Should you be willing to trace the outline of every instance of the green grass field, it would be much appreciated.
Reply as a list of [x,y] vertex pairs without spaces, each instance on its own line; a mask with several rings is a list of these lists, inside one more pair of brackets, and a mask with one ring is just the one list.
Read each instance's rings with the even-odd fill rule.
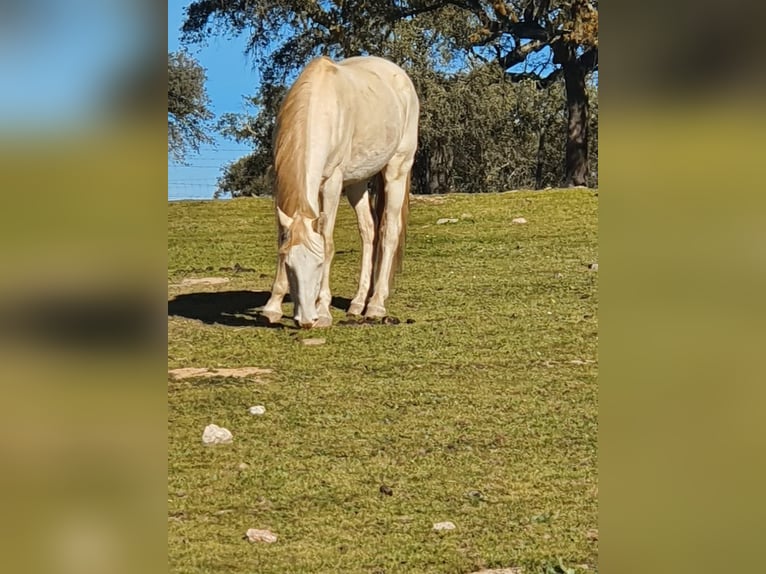
[[[168,380],[168,563],[172,572],[217,573],[469,573],[483,569],[518,567],[523,573],[597,572],[597,272],[587,267],[597,260],[597,193],[585,189],[413,198],[404,266],[386,308],[400,325],[336,326],[326,330],[298,331],[285,319],[283,328],[268,328],[257,322],[254,308],[266,302],[274,271],[276,247],[272,202],[267,199],[171,203],[168,207],[168,367],[260,367],[274,370],[258,380],[235,378]],[[354,295],[361,251],[353,211],[343,202],[336,228],[336,254],[331,283],[339,307]],[[204,446],[201,433],[210,422],[232,430],[232,444]],[[248,528],[269,529],[279,537],[275,544],[250,543],[242,537]],[[180,285],[183,278],[226,277],[230,282],[216,285]],[[431,527],[442,520],[454,522],[455,530],[438,532]],[[307,337],[325,337],[326,344],[314,347],[300,344]],[[266,415],[252,416],[247,407],[265,404]],[[456,218],[460,221],[436,226],[438,218]],[[344,317],[343,309],[333,309],[336,322]],[[525,217],[527,224],[511,224],[514,217]]]

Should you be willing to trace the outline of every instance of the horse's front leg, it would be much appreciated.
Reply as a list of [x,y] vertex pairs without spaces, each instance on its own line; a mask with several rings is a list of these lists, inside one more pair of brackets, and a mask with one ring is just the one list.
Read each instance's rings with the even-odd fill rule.
[[373,246],[375,230],[375,226],[366,182],[346,187],[346,194],[356,213],[362,245],[362,257],[358,291],[352,300],[347,315],[359,316],[363,313],[371,285],[373,268]]
[[272,287],[271,296],[261,311],[262,315],[266,317],[270,323],[277,323],[282,317],[282,302],[284,297],[287,293],[289,288],[284,259],[283,255],[278,255],[277,260],[277,268],[274,282]]
[[315,327],[329,327],[333,323],[330,308],[332,298],[330,286],[330,276],[331,266],[334,255],[334,228],[342,187],[342,173],[338,169],[324,182],[322,203],[323,215],[320,219],[321,227],[320,231],[323,235],[325,248],[322,281],[317,305],[318,313],[318,318]]

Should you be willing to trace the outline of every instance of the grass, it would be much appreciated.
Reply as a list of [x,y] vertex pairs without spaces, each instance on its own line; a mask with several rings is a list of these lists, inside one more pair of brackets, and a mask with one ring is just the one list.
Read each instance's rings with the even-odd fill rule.
[[[263,303],[271,285],[275,261],[274,217],[269,199],[171,203],[168,207],[169,275],[168,368],[257,366],[274,369],[261,382],[239,379],[169,380],[168,542],[170,571],[189,573],[469,573],[483,568],[522,567],[524,573],[597,570],[597,386],[597,275],[587,264],[597,261],[597,195],[591,190],[551,191],[413,198],[404,267],[386,307],[402,324],[306,331],[258,327],[251,307]],[[334,296],[349,298],[355,293],[360,251],[353,211],[344,203],[336,228],[336,255],[332,278]],[[233,444],[207,447],[201,443],[202,430],[213,422],[234,433]],[[280,537],[276,544],[251,544],[241,538],[248,528],[270,529]],[[214,286],[176,286],[184,277],[227,276],[231,282]],[[318,336],[327,339],[322,347],[303,346],[299,339]],[[453,531],[433,532],[433,523],[449,520],[457,526]],[[249,405],[264,404],[268,412],[259,418],[248,413]],[[458,223],[434,224],[441,217],[459,218]],[[528,224],[511,224],[513,217],[526,217]],[[336,322],[344,311],[334,310]]]

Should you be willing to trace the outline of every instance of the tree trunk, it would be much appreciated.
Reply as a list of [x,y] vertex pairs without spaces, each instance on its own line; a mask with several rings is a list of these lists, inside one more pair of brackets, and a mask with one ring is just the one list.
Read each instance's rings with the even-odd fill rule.
[[436,144],[431,147],[421,146],[416,157],[413,172],[413,183],[418,193],[427,194],[441,194],[450,192],[453,158],[452,150],[441,144]]
[[588,126],[589,106],[585,83],[587,70],[578,61],[572,49],[569,56],[563,66],[564,70],[568,117],[565,162],[566,186],[587,186],[588,162]]
[[537,157],[537,161],[535,175],[535,189],[542,189],[543,165],[545,157],[544,149],[546,133],[546,129],[541,129],[539,136],[539,141]]
[[450,178],[452,169],[453,157],[451,150],[444,146],[439,144],[433,151],[429,159],[429,193],[433,194],[448,193],[450,190]]

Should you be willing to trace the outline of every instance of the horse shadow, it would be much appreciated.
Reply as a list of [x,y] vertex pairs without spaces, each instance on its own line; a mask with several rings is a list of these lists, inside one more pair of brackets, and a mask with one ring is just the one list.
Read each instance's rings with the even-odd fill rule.
[[[257,309],[265,305],[271,295],[269,291],[256,291],[240,290],[238,291],[205,292],[181,294],[168,301],[168,316],[175,316],[198,320],[206,324],[214,324],[237,327],[259,327],[283,329],[289,326],[281,322],[271,324]],[[332,307],[345,311],[349,308],[351,300],[343,297],[333,297],[331,303]],[[290,302],[290,298],[287,294],[285,302]]]

